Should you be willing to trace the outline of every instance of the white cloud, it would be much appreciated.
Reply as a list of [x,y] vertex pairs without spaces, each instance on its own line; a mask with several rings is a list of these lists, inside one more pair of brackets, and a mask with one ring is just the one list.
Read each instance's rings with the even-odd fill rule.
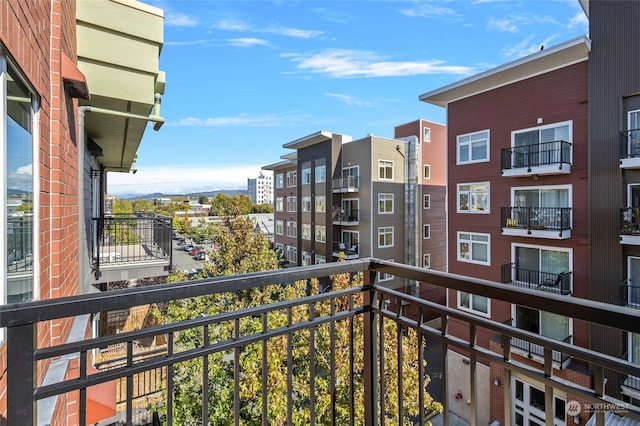
[[413,8],[404,8],[399,11],[402,15],[413,17],[436,17],[440,18],[445,17],[459,17],[459,14],[453,9],[443,6],[443,2],[423,1],[418,1]]
[[205,39],[198,39],[200,40],[182,41],[170,41],[163,43],[166,45],[181,46],[202,45],[213,42],[211,41],[213,40]]
[[332,97],[344,103],[349,106],[362,107],[373,107],[373,104],[371,102],[365,101],[360,100],[352,96],[343,94],[335,93],[325,93],[326,96]]
[[588,29],[588,20],[584,12],[579,10],[569,22],[568,28],[585,27],[583,28]]
[[512,19],[504,18],[501,19],[492,17],[489,19],[488,26],[489,30],[494,30],[504,32],[509,32],[514,33],[518,31],[518,25]]
[[254,38],[235,38],[233,39],[229,39],[229,44],[233,46],[242,47],[249,47],[259,45],[265,46],[270,44],[265,40]]
[[247,178],[255,178],[260,173],[262,165],[212,165],[207,167],[188,165],[175,165],[167,166],[139,167],[137,174],[125,173],[109,173],[107,178],[108,184],[108,194],[117,196],[134,195],[145,195],[158,192],[168,194],[181,194],[219,190],[247,190]]
[[428,74],[470,74],[474,71],[471,67],[446,65],[440,60],[418,61],[389,61],[385,58],[369,51],[365,51],[341,49],[328,49],[321,53],[306,56],[301,54],[287,54],[282,57],[289,57],[291,61],[297,63],[296,68],[302,71],[307,71],[318,74],[325,74],[334,78],[404,76]]
[[532,35],[514,45],[503,48],[500,53],[506,60],[515,59],[526,56],[540,50],[542,46],[550,46],[553,39],[555,39],[555,36],[551,36],[541,41],[537,40],[534,40],[535,35]]
[[198,19],[187,15],[182,13],[176,12],[168,11],[165,17],[165,24],[169,26],[184,27],[196,27],[199,23]]
[[237,31],[263,33],[275,34],[285,36],[297,38],[308,39],[317,37],[323,34],[323,32],[318,30],[306,30],[302,29],[273,26],[262,28],[255,27],[241,20],[229,19],[216,21],[213,25],[215,29],[227,31]]
[[169,125],[191,127],[216,127],[239,126],[257,127],[261,126],[266,127],[273,127],[287,125],[299,122],[309,117],[296,111],[290,112],[272,114],[268,114],[257,116],[251,116],[247,114],[241,114],[236,116],[224,117],[212,117],[206,118],[188,117],[180,119],[175,122],[168,123]]

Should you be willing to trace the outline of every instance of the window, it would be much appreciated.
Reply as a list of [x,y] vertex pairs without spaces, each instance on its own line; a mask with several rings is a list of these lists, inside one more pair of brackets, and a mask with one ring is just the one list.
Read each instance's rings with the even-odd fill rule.
[[288,223],[287,221],[287,236],[292,237],[297,237],[297,222],[293,222],[289,221]]
[[326,256],[317,254],[315,256],[315,263],[318,264],[325,264],[326,262]]
[[293,246],[288,246],[287,249],[287,260],[292,263],[297,263],[297,248]]
[[311,240],[311,225],[309,224],[302,224],[302,239],[307,240]]
[[316,225],[315,228],[315,241],[325,243],[326,241],[326,227],[324,226],[320,226]]
[[[511,278],[519,284],[526,284],[527,287],[534,288],[551,283],[558,290],[566,294],[570,289],[566,283],[555,282],[558,275],[562,273],[571,272],[571,249],[548,247],[544,247],[529,245],[513,245],[513,252],[514,276]],[[568,288],[560,288],[565,286],[566,284]]]
[[321,183],[326,181],[326,167],[325,165],[315,166],[315,182],[317,183]]
[[287,172],[287,187],[296,187],[297,185],[297,171],[291,171]]
[[430,128],[428,127],[424,127],[423,130],[423,141],[426,142],[430,142]]
[[425,164],[424,167],[424,179],[430,179],[430,166],[429,164]]
[[283,173],[280,173],[275,175],[275,187],[278,188],[283,188],[284,181],[284,177]]
[[393,247],[394,243],[394,227],[378,227],[378,247],[381,248],[389,247]]
[[457,136],[457,164],[464,164],[489,161],[489,130],[486,130]]
[[557,163],[561,160],[569,161],[570,151],[570,146],[561,142],[572,142],[572,124],[569,120],[568,122],[558,123],[516,131],[512,132],[512,143],[517,156],[513,159],[515,167],[527,167]]
[[284,210],[284,201],[283,197],[276,197],[276,209],[275,207],[276,212],[283,212]]
[[378,214],[394,214],[394,194],[386,194],[382,193],[378,195]]
[[457,238],[458,242],[457,257],[458,261],[490,265],[490,245],[489,234],[457,232]]
[[430,259],[430,254],[423,254],[423,267],[427,269],[431,268]]
[[290,212],[296,212],[297,206],[297,196],[290,196],[288,197],[287,198],[287,211]]
[[310,212],[311,210],[311,197],[309,196],[304,196],[306,197],[302,197],[302,212]]
[[307,266],[311,264],[311,255],[309,252],[303,251],[302,250],[301,261],[301,266]]
[[465,292],[459,291],[458,294],[458,308],[463,310],[467,310],[482,315],[489,316],[489,299],[483,296],[480,296]]
[[[544,390],[529,384],[514,377],[512,380],[512,389],[514,389],[512,400],[513,402],[513,424],[518,425],[539,425],[544,424],[546,400]],[[564,426],[569,423],[564,420],[568,418],[566,404],[564,399],[556,395],[553,395],[553,405],[552,410],[555,421],[551,424]]]
[[515,326],[520,329],[534,333],[560,341],[565,340],[570,334],[570,319],[564,316],[521,306],[515,306]]
[[278,256],[284,255],[284,244],[280,243],[276,243],[275,246],[275,250],[278,254]]
[[275,223],[275,233],[278,235],[283,235],[284,231],[284,225],[282,220],[276,220]]
[[315,211],[318,212],[326,212],[326,197],[324,196],[316,196],[315,199]]
[[457,213],[489,213],[489,190],[490,186],[489,182],[482,182],[480,183],[466,183],[457,185]]
[[301,172],[301,182],[303,185],[306,184],[310,184],[311,180],[311,168],[303,168]]
[[640,334],[633,333],[629,333],[629,340],[628,359],[631,363],[636,364],[640,364]]
[[[0,173],[0,188],[5,191],[3,213],[0,217],[2,231],[6,236],[6,250],[1,250],[6,262],[6,269],[0,272],[4,284],[0,286],[0,303],[12,303],[32,300],[37,296],[34,292],[34,246],[34,214],[38,213],[34,205],[34,169],[34,144],[33,139],[34,113],[31,99],[32,94],[10,62],[7,61],[7,71],[0,74],[0,90],[6,90],[1,93],[3,105],[0,109],[6,114],[0,122],[0,137],[4,142],[0,144],[6,151],[2,153],[6,162]],[[0,331],[0,340],[5,337]]]
[[423,225],[423,238],[426,239],[430,239],[430,224],[427,224]]
[[423,194],[423,208],[426,209],[430,209],[430,194]]
[[380,180],[393,180],[393,169],[394,165],[393,161],[379,160],[378,162],[378,166],[379,172],[378,176]]

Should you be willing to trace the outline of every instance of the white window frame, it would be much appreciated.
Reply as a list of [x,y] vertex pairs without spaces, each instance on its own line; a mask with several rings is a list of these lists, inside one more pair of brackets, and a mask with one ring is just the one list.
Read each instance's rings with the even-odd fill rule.
[[431,267],[431,260],[430,253],[427,253],[423,254],[423,268],[428,269],[432,268]]
[[322,183],[326,181],[326,165],[319,165],[315,167],[315,182],[318,183]]
[[314,235],[315,233],[315,241],[317,242],[326,243],[326,226],[320,225],[316,225]]
[[311,197],[309,196],[304,196],[302,197],[301,210],[303,212],[311,212]]
[[279,173],[275,175],[275,188],[280,189],[284,187],[284,175],[283,173]]
[[[484,182],[466,182],[457,184],[456,209],[457,213],[466,214],[490,214],[490,184],[489,180]],[[486,197],[486,210],[478,209],[474,201],[478,195],[482,195],[483,193]],[[461,195],[467,195],[467,210],[461,208]],[[486,191],[482,190],[474,189],[474,186],[477,187],[481,185],[486,185]],[[460,187],[469,186],[469,190],[462,191]]]
[[323,196],[316,196],[315,199],[315,211],[318,212],[322,213],[326,212],[326,196],[322,195]]
[[302,224],[301,234],[301,238],[304,240],[311,240],[311,225],[309,224]]
[[431,203],[431,195],[429,194],[423,194],[423,209],[430,209]]
[[311,182],[311,168],[309,167],[307,168],[305,168],[301,169],[301,184],[303,185],[310,184]]
[[[394,247],[394,226],[386,226],[384,227],[378,227],[378,233],[377,231],[378,239],[378,248],[387,248]],[[390,243],[386,244],[387,236],[390,236]],[[381,238],[384,238],[385,243],[381,244]]]
[[[564,141],[572,144],[573,134],[573,123],[572,119],[567,121],[552,123],[544,125],[521,129],[513,130],[511,133],[511,147],[515,149],[515,140],[517,134],[535,131],[537,130],[539,133],[543,130],[547,129],[567,126],[569,135],[568,136],[568,140]],[[572,145],[570,149],[570,154],[569,163],[573,162],[572,161]],[[539,137],[538,144],[542,143]]]
[[430,224],[424,224],[423,227],[423,239],[430,239]]
[[[628,361],[633,364],[638,365],[640,364],[640,353],[638,355],[638,359],[634,359],[633,348],[633,338],[635,335],[638,342],[638,345],[640,345],[640,334],[632,333],[631,332],[626,334],[628,334],[628,349],[627,351]],[[640,348],[639,351],[640,352]]]
[[278,235],[284,235],[284,221],[282,220],[276,220],[275,223],[275,234]]
[[[383,272],[380,272],[378,275],[378,282],[383,282],[393,280],[395,276],[391,274]],[[389,262],[394,262],[394,259],[388,259]]]
[[287,231],[287,236],[290,237],[297,237],[297,222],[293,221],[288,221],[286,225]]
[[[390,193],[378,193],[378,214],[393,214],[395,205],[394,198],[394,194]],[[391,202],[390,210],[387,210],[386,208],[389,201]]]
[[276,202],[275,211],[278,212],[283,212],[284,210],[284,197],[276,197]]
[[287,212],[296,212],[297,210],[297,196],[288,196],[287,199]]
[[[538,311],[538,332],[530,331],[531,332],[538,335],[548,337],[541,333],[542,329],[542,316],[543,311],[552,315],[557,315],[566,318],[568,323],[568,329],[566,337],[574,335],[573,330],[573,318],[563,315],[556,314],[546,311],[540,309],[532,308],[525,306],[520,306],[520,307],[534,311]],[[513,326],[517,327],[516,319],[517,315],[517,309],[518,305],[512,303],[511,307],[513,322]]]
[[326,264],[326,257],[325,255],[315,254],[315,264]]
[[428,127],[424,127],[423,130],[423,142],[429,142],[431,141],[430,136],[430,130],[432,130]]
[[[472,263],[481,265],[490,266],[491,262],[491,235],[487,233],[482,233],[462,231],[457,231],[457,260],[461,262]],[[487,261],[482,261],[473,259],[473,246],[476,244],[486,244],[487,248]],[[462,257],[460,248],[462,243],[466,243],[465,242],[469,244],[469,259]],[[479,241],[474,243],[473,236],[478,237],[487,237],[487,242]],[[461,239],[461,235],[469,235],[471,239]]]
[[[394,161],[390,160],[378,160],[378,179],[385,181],[394,181]],[[389,168],[390,170],[390,177],[386,175]]]
[[[486,317],[491,317],[491,299],[487,297],[483,296],[475,295],[476,294],[461,291],[457,291],[457,305],[458,309]],[[486,300],[487,311],[480,310],[474,308],[474,298],[481,298]],[[464,294],[468,295],[469,306],[464,306],[462,303],[462,299]]]
[[[572,272],[573,268],[573,248],[550,246],[546,246],[531,244],[515,243],[511,243],[511,254],[512,264],[516,265],[517,257],[516,259],[517,248],[529,248],[536,249],[540,251],[550,251],[563,252],[568,253],[568,270],[563,272]],[[539,265],[537,270],[541,271],[541,265]],[[572,291],[572,281],[570,284],[570,291]],[[516,279],[513,276],[512,279]],[[571,278],[572,280],[572,273]]]
[[[477,163],[490,161],[490,130],[488,129],[478,131],[459,135],[456,138],[456,164],[461,165]],[[471,158],[472,154],[473,144],[483,142],[486,144],[486,152],[484,158],[473,160]],[[462,146],[467,146],[469,158],[465,160],[461,159],[460,151]],[[486,132],[486,137],[481,139],[473,140],[471,138],[481,135]],[[469,138],[467,140],[461,140]]]
[[288,172],[287,173],[287,187],[297,187],[297,171],[290,171]]
[[627,282],[631,282],[634,287],[633,288],[629,287],[627,289],[627,304],[636,308],[640,307],[640,294],[636,294],[640,291],[640,276],[633,276],[632,273],[631,261],[634,259],[640,262],[640,256],[627,256]]
[[301,256],[301,266],[308,266],[311,264],[312,258],[311,253],[306,251],[302,251]]
[[275,250],[281,254],[282,255],[284,255],[284,244],[282,243],[275,243]]
[[293,246],[287,246],[287,260],[292,263],[296,263],[297,265],[297,247]]
[[430,170],[430,164],[424,164],[423,167],[423,177],[425,180],[429,180],[431,179]]

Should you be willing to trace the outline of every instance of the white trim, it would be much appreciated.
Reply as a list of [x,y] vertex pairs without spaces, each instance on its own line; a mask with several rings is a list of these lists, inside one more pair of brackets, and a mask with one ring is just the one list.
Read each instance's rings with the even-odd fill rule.
[[[377,170],[377,176],[378,180],[383,181],[393,181],[395,177],[395,162],[392,160],[378,159],[377,162],[378,165]],[[380,170],[383,162],[386,163],[390,163],[391,165],[391,177],[384,177],[384,178],[380,176]],[[387,167],[385,164],[384,168],[386,169]]]
[[[491,159],[490,150],[490,146],[491,134],[490,129],[485,129],[462,134],[456,135],[456,143],[455,147],[456,151],[456,165],[466,165],[478,163],[489,162]],[[464,161],[460,160],[460,138],[465,137],[471,138],[471,136],[482,134],[482,133],[486,133],[486,157],[481,159],[475,160],[471,160],[472,152],[471,145],[471,141],[469,141],[469,159]]]
[[[393,193],[378,193],[378,214],[385,215],[394,214],[395,206],[395,198]],[[381,211],[380,204],[381,200],[381,196],[391,196],[391,211]],[[388,198],[387,200],[384,201],[388,201]]]
[[[472,293],[460,291],[457,291],[457,308],[463,311],[472,313],[481,316],[489,318],[491,317],[491,298],[484,296],[476,295]],[[487,312],[480,311],[473,308],[473,297],[481,297],[486,299],[487,303]],[[469,295],[469,307],[462,306],[460,302],[461,300],[461,293],[465,293]]]
[[[466,182],[458,183],[456,187],[456,213],[463,214],[490,214],[490,200],[491,188],[490,181],[486,181],[482,182]],[[471,210],[471,204],[472,206],[471,199],[472,199],[471,195],[473,191],[471,187],[474,185],[486,185],[487,185],[486,195],[487,201],[487,205],[486,210]],[[460,187],[464,185],[469,185],[470,187],[469,191],[464,193],[467,193],[469,198],[468,201],[468,209],[464,210],[460,209]]]
[[[382,226],[378,228],[377,236],[378,248],[389,248],[394,247],[394,245],[395,231],[394,226]],[[380,245],[381,230],[384,230],[382,229],[386,230],[390,229],[391,230],[390,235],[391,233],[391,241],[390,245]],[[390,233],[386,232],[383,234],[386,235]]]
[[[457,260],[461,262],[479,264],[477,265],[491,266],[491,234],[487,233],[482,233],[467,231],[457,231],[456,238],[456,244]],[[471,236],[484,236],[488,237],[486,242],[487,248],[487,261],[480,261],[472,259],[472,253],[473,239],[469,240],[471,244],[470,245],[469,250],[470,254],[468,259],[461,257],[460,252],[460,234],[468,234]],[[478,244],[484,244],[484,242],[478,242]]]

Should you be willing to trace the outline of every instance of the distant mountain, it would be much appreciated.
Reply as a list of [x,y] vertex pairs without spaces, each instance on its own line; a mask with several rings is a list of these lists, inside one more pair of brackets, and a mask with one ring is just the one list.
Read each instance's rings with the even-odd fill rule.
[[152,200],[157,198],[180,197],[198,197],[203,194],[209,198],[214,197],[218,194],[221,193],[231,196],[236,194],[247,195],[247,190],[239,189],[237,190],[217,190],[198,192],[186,194],[173,194],[155,193],[142,195],[138,194],[122,194],[118,195],[118,198],[126,199],[130,200],[135,199],[143,199]]

